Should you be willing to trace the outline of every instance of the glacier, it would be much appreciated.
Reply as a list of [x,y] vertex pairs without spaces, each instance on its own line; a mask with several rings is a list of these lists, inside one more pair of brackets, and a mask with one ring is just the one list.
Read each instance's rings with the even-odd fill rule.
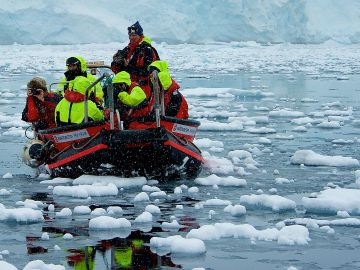
[[0,0],[1,4],[0,13],[0,44],[9,45],[14,43],[23,44],[69,44],[123,42],[127,41],[127,27],[139,19],[145,34],[157,42],[165,42],[169,44],[191,43],[198,44],[208,44],[216,42],[231,42],[254,41],[262,44],[275,43],[290,43],[313,44],[328,42],[348,44],[360,42],[360,0],[349,0],[345,2],[334,0],[232,0],[212,1],[200,0],[196,1],[182,0],[165,1],[155,0],[151,1],[141,0],[136,1],[124,0],[120,1],[114,0],[103,1],[85,0],[72,1],[60,0],[32,0],[28,1]]

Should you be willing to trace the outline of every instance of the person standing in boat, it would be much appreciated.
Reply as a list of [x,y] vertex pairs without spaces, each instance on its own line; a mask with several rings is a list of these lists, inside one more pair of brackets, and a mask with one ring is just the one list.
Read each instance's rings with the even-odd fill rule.
[[[74,79],[73,84],[73,90],[69,90],[65,91],[64,97],[55,108],[55,121],[57,126],[62,126],[72,124],[78,124],[83,123],[85,115],[84,114],[85,94],[86,90],[91,84],[91,80],[81,76],[79,76]],[[103,112],[98,108],[96,103],[88,99],[88,115],[89,121],[99,121],[103,120]]]
[[150,44],[152,43],[151,39],[143,35],[143,29],[138,21],[129,27],[128,28],[129,43],[123,50],[119,50],[113,57],[113,61],[111,64],[112,71],[116,74],[121,71],[125,71],[129,73],[131,77],[131,81],[138,83],[141,86],[145,85],[149,85],[149,72],[147,68],[152,62],[160,59],[158,54],[155,48]]
[[38,77],[33,77],[27,84],[27,94],[26,105],[22,113],[22,120],[27,122],[32,123],[34,130],[38,130],[56,127],[54,119],[54,114],[55,108],[62,98],[62,96],[54,93],[48,92],[46,85],[46,81],[42,78]]
[[137,124],[144,122],[149,114],[152,107],[153,102],[153,98],[148,99],[143,88],[149,86],[144,86],[140,87],[137,83],[131,81],[131,77],[129,73],[125,71],[120,71],[122,72],[117,73],[112,80],[112,82],[114,89],[114,98],[118,97],[117,98],[118,103],[117,106],[122,112],[121,118],[123,119],[125,128],[134,129],[140,128]]
[[149,72],[151,73],[155,70],[157,70],[158,74],[159,81],[163,91],[164,91],[164,101],[165,115],[168,116],[184,119],[188,119],[188,104],[184,96],[179,92],[180,86],[176,81],[172,79],[170,74],[168,70],[168,63],[165,61],[154,61],[149,67]]
[[[90,82],[94,82],[96,79],[96,77],[89,73],[87,73],[87,64],[83,57],[79,56],[74,56],[67,58],[66,63],[67,70],[64,74],[65,76],[60,80],[58,90],[60,92],[64,95],[66,90],[72,90],[74,83],[74,79],[79,76],[87,78]],[[90,97],[92,100],[100,104],[102,102],[104,94],[100,83],[96,83],[96,99],[92,89]]]

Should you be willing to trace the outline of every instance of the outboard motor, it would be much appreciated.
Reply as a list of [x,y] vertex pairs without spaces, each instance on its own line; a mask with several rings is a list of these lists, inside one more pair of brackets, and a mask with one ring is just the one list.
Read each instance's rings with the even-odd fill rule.
[[33,140],[24,146],[22,158],[24,163],[31,167],[36,168],[42,164],[44,160],[45,156],[45,151],[43,142],[39,140]]

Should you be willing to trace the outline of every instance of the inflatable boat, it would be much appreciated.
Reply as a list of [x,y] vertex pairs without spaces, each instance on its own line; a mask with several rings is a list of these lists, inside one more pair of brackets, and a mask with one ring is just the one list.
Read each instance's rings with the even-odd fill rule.
[[[200,123],[194,120],[175,118],[164,115],[163,94],[158,86],[157,73],[154,70],[153,78],[155,105],[155,115],[154,122],[139,129],[130,129],[124,130],[123,125],[118,112],[114,107],[113,89],[111,83],[107,86],[107,102],[110,112],[108,120],[99,122],[88,121],[87,104],[87,98],[85,98],[85,115],[84,122],[80,124],[74,124],[35,132],[35,139],[24,148],[24,159],[27,164],[34,167],[42,165],[49,172],[52,177],[66,177],[75,178],[83,174],[104,175],[119,175],[127,177],[138,176],[144,176],[149,179],[155,179],[159,180],[192,179],[196,178],[202,170],[203,160],[201,152],[193,142]],[[110,77],[109,73],[105,73],[88,87],[86,94],[96,83]]]

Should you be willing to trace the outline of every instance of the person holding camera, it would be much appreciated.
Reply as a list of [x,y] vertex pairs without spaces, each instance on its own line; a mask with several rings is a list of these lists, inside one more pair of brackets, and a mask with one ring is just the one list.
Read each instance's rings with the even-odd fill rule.
[[26,122],[32,123],[34,131],[50,128],[56,127],[54,119],[54,112],[56,106],[62,98],[62,96],[58,94],[48,92],[46,85],[46,81],[42,78],[38,77],[33,77],[27,84],[27,96],[26,105],[22,113],[22,120]]
[[113,56],[113,60],[111,64],[112,71],[116,74],[121,71],[127,71],[131,76],[131,81],[138,83],[141,86],[149,84],[149,75],[148,66],[154,61],[160,59],[158,54],[155,48],[150,44],[152,43],[151,39],[143,35],[143,30],[138,20],[135,24],[131,25],[128,29],[129,44],[122,50],[118,50],[116,54]]

